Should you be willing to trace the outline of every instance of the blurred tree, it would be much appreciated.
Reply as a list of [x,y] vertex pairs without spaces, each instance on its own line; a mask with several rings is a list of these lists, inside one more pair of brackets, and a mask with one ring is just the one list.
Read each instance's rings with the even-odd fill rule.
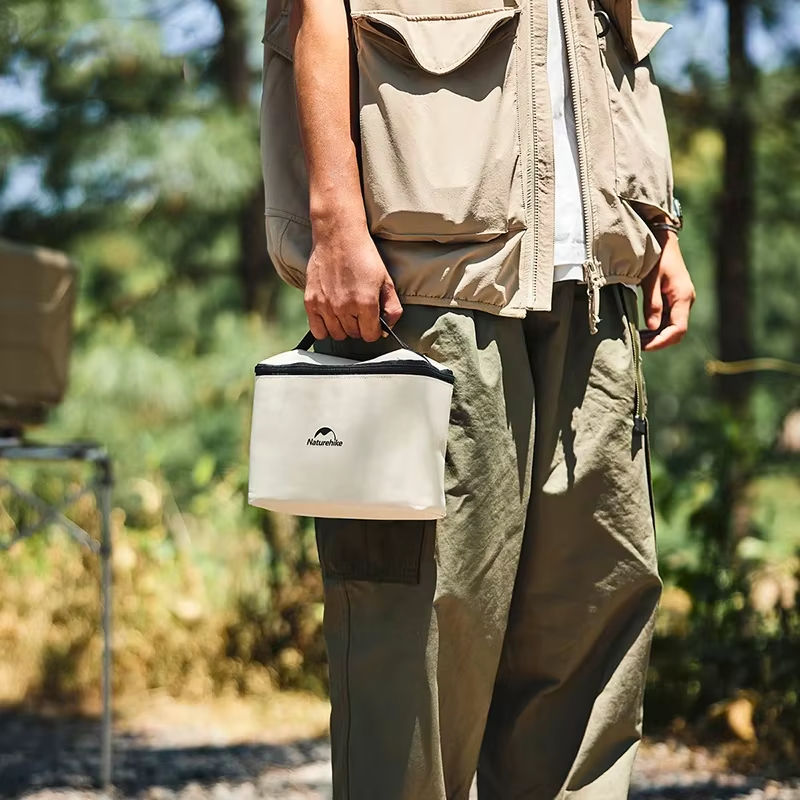
[[[259,180],[243,203],[238,220],[240,244],[238,268],[243,287],[247,310],[270,315],[276,311],[277,288],[276,284],[277,276],[271,267],[265,271],[265,265],[269,265],[264,228],[264,202],[262,186]],[[248,60],[248,42],[252,41],[245,5],[242,0],[214,0],[223,28],[217,63],[219,68],[221,84],[226,102],[238,113],[247,113],[251,108],[254,72]]]
[[[243,0],[191,3],[197,15],[219,16],[219,39],[188,48],[171,43],[186,5],[150,0],[125,5],[106,0],[10,0],[3,4],[0,28],[8,34],[0,55],[0,78],[7,93],[16,86],[16,102],[0,106],[0,182],[19,181],[21,164],[38,185],[26,201],[0,215],[0,234],[68,249],[83,261],[96,310],[126,312],[185,280],[224,285],[222,302],[265,314],[275,314],[277,286],[264,241],[257,126],[258,74],[257,37],[249,35],[262,4]],[[229,279],[240,280],[238,302]]]
[[[720,358],[724,361],[743,361],[753,356],[752,303],[752,243],[755,218],[756,120],[756,98],[758,73],[748,51],[748,29],[754,6],[753,0],[727,0],[728,37],[728,94],[718,121],[725,145],[723,177],[719,202],[719,227],[716,258],[717,328]],[[739,412],[746,406],[752,382],[752,373],[744,372],[720,377],[718,387],[721,400]]]
[[[662,0],[649,3],[648,11],[676,20],[679,35],[668,37],[655,54],[672,68],[658,71],[663,84],[665,72],[676,83],[664,86],[676,169],[676,187],[688,214],[682,243],[700,294],[686,345],[664,356],[648,360],[654,398],[655,430],[662,430],[662,449],[691,454],[693,438],[688,432],[722,398],[734,414],[741,412],[753,397],[761,424],[773,424],[794,400],[785,392],[776,392],[771,377],[755,382],[752,374],[709,378],[702,374],[702,361],[712,358],[738,362],[755,354],[800,359],[800,323],[792,299],[800,286],[795,265],[800,257],[800,242],[791,221],[800,215],[795,153],[800,144],[800,125],[796,124],[800,85],[800,41],[795,4],[786,0]],[[716,35],[719,47],[708,41]]]

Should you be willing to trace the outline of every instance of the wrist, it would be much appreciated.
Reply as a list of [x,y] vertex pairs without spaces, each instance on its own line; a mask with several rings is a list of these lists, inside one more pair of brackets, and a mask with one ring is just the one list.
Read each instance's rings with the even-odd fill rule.
[[680,201],[675,197],[673,197],[672,204],[672,215],[663,212],[649,219],[648,224],[658,239],[662,246],[672,238],[677,239],[683,228],[683,210]]
[[678,244],[679,240],[679,236],[677,232],[670,227],[658,227],[651,225],[652,231],[661,248],[663,249],[669,245],[674,244]]
[[357,203],[350,201],[328,201],[324,203],[312,204],[310,214],[312,233],[315,240],[326,239],[332,236],[357,236],[369,233],[363,202],[359,196]]

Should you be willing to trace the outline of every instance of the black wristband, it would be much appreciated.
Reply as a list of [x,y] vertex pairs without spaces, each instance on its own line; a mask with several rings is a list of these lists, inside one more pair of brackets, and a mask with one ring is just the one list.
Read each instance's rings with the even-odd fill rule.
[[680,232],[681,228],[675,224],[663,222],[658,222],[654,223],[651,223],[650,227],[653,229],[662,230],[666,230],[674,232],[677,236]]

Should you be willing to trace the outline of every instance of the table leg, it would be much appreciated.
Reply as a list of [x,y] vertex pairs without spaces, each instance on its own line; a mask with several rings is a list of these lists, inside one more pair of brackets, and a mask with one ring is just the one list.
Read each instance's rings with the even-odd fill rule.
[[102,723],[101,779],[102,789],[109,790],[112,783],[112,651],[112,545],[111,522],[112,480],[110,462],[98,464],[101,471],[99,486],[97,492],[101,515],[101,528],[102,608],[103,652],[102,688],[103,698]]

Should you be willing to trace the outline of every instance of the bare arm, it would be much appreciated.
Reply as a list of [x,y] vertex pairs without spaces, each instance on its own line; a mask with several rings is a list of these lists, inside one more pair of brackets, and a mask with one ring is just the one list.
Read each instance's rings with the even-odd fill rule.
[[392,326],[403,312],[393,284],[368,230],[359,173],[353,119],[354,75],[349,38],[349,23],[345,0],[294,0],[291,24],[295,39],[294,68],[300,128],[309,180],[313,248],[307,271],[305,303],[311,329],[317,338],[331,337],[340,340],[348,336],[375,342],[381,335],[379,320],[380,310]]

